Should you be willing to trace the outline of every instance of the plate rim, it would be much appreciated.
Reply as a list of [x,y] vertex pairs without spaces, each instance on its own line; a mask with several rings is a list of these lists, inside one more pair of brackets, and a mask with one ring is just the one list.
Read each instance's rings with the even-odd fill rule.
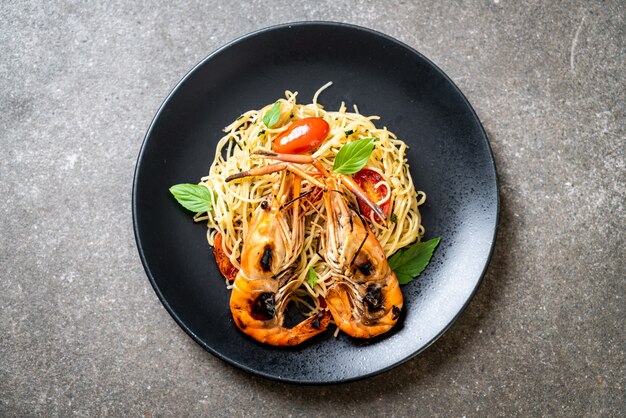
[[[445,72],[429,59],[414,48],[391,36],[373,29],[345,22],[314,20],[316,21],[301,21],[282,23],[261,28],[240,36],[215,49],[191,68],[173,87],[159,106],[142,141],[135,165],[133,177],[131,203],[134,236],[141,262],[151,285],[161,303],[172,318],[194,341],[207,351],[219,359],[248,373],[278,382],[313,386],[318,385],[341,384],[361,380],[384,373],[405,363],[423,352],[438,340],[454,324],[467,308],[482,284],[495,249],[500,220],[500,187],[494,155],[487,133],[475,110],[461,90]],[[147,143],[158,120],[169,101],[193,74],[199,68],[224,51],[250,39],[268,32],[304,26],[322,26],[330,28],[344,28],[373,35],[397,45],[423,60],[450,84],[467,107],[477,123],[488,151],[491,163],[490,168],[493,172],[495,181],[496,211],[491,240],[491,246],[479,278],[466,301],[453,318],[432,338],[416,351],[392,364],[378,370],[347,378],[331,380],[301,380],[273,375],[255,369],[231,359],[209,346],[186,325],[172,308],[157,285],[146,259],[140,238],[137,220],[137,180],[142,163]]]

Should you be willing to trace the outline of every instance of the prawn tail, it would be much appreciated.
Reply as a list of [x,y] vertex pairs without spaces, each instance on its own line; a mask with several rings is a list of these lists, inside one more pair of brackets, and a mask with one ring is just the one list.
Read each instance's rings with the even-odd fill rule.
[[330,323],[331,317],[330,313],[327,311],[322,311],[317,314],[303,321],[291,328],[287,328],[283,327],[266,342],[267,343],[278,346],[292,346],[300,344],[309,339],[325,331]]

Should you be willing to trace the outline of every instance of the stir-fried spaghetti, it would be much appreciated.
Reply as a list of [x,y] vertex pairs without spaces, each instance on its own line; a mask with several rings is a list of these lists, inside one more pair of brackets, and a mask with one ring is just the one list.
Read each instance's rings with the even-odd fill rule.
[[[296,104],[297,92],[285,91],[285,99],[280,99],[280,117],[272,130],[263,123],[263,117],[272,107],[272,103],[259,110],[248,110],[223,130],[227,133],[220,140],[208,175],[201,180],[214,194],[212,210],[196,216],[195,221],[208,221],[208,243],[213,246],[217,233],[222,235],[222,248],[235,268],[239,269],[243,241],[247,234],[253,211],[271,191],[274,184],[283,180],[286,172],[241,178],[226,183],[226,177],[254,168],[269,165],[268,160],[257,157],[252,153],[261,149],[271,150],[273,139],[288,128],[292,122],[308,117],[322,117],[330,126],[327,138],[312,154],[327,170],[331,170],[337,154],[343,145],[361,138],[376,138],[375,147],[367,164],[367,168],[378,172],[382,178],[374,187],[387,192],[377,203],[381,205],[389,200],[391,209],[389,221],[384,225],[372,212],[369,216],[370,227],[388,257],[401,248],[421,239],[424,233],[418,208],[426,199],[425,193],[415,191],[405,156],[407,145],[385,128],[379,129],[372,123],[380,117],[360,115],[356,106],[350,113],[343,102],[337,111],[327,111],[317,101],[319,95],[331,82],[316,91],[311,104]],[[289,287],[290,297],[312,314],[321,310],[318,296],[325,297],[332,280],[331,271],[319,253],[326,227],[326,217],[320,192],[305,177],[302,182],[302,195],[311,192],[301,199],[305,226],[303,250],[296,261]],[[317,280],[313,288],[307,280],[311,268],[317,273]],[[345,195],[356,208],[356,199],[347,191]],[[280,290],[275,299],[280,300]]]

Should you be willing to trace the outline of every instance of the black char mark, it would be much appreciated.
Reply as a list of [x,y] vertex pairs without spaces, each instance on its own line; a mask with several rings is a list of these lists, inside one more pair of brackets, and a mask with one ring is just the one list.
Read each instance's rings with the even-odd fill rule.
[[381,288],[375,285],[369,285],[366,292],[365,297],[365,301],[371,310],[379,310],[382,306],[382,293]]
[[394,305],[392,308],[393,318],[393,320],[396,320],[400,315],[400,308]]
[[265,273],[271,271],[272,252],[272,248],[269,244],[264,247],[264,251],[260,261],[261,267]]
[[319,312],[316,316],[313,322],[312,321],[312,326],[317,329],[322,329],[322,326],[320,320],[324,317],[324,313],[323,312]]
[[356,266],[361,273],[366,276],[368,276],[371,274],[372,264],[369,260],[364,263],[358,264],[357,262]]
[[260,320],[267,320],[272,319],[275,315],[275,308],[274,293],[262,293],[256,300],[252,308],[252,315],[255,319]]
[[316,317],[312,323],[312,326],[317,329],[320,329],[321,325],[320,326],[320,321],[319,317]]

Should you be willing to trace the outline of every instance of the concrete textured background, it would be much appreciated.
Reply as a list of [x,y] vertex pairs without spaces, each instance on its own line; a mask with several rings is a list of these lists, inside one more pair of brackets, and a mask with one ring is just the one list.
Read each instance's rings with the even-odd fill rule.
[[[625,214],[626,8],[621,1],[532,2],[504,0],[429,2],[394,1],[234,2],[212,0],[205,2],[39,2],[3,1],[0,5],[0,196],[0,416],[271,416],[505,416],[613,416],[625,414]],[[269,25],[298,20],[337,20],[369,27],[398,38],[428,56],[456,82],[474,106],[489,135],[499,171],[502,205],[498,242],[485,281],[469,308],[442,338],[421,355],[392,371],[364,381],[337,386],[305,387],[275,383],[248,375],[208,355],[177,326],[156,298],[139,261],[132,229],[130,191],[136,158],[147,127],[165,95],[191,67],[216,48],[241,35]]]

